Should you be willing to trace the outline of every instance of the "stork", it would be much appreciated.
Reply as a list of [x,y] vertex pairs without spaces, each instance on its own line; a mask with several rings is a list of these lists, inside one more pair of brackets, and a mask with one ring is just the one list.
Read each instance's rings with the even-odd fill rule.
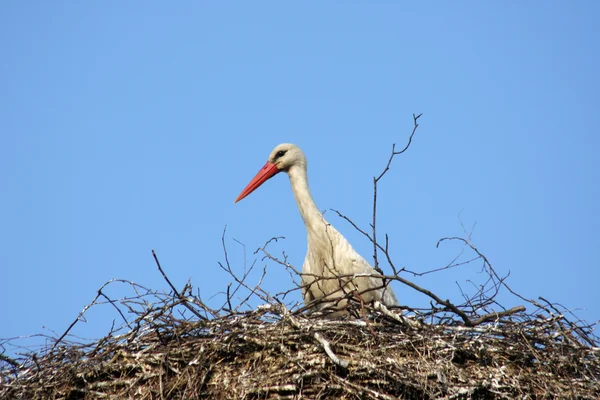
[[288,174],[295,199],[306,228],[308,247],[302,270],[302,293],[305,304],[310,305],[315,303],[318,310],[327,307],[342,309],[346,307],[348,297],[357,297],[367,304],[378,300],[387,306],[397,306],[398,302],[392,290],[364,258],[355,251],[343,235],[327,222],[315,204],[308,186],[306,157],[299,147],[293,144],[284,143],[274,147],[266,163],[235,200],[236,203],[247,196],[272,177],[282,171]]

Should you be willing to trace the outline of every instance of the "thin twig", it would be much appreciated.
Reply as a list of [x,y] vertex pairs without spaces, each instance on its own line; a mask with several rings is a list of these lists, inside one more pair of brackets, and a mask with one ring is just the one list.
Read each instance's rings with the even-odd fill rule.
[[414,126],[412,132],[406,145],[401,151],[395,151],[395,142],[392,146],[392,151],[385,168],[379,176],[373,178],[373,208],[372,229],[373,249],[374,267],[378,272],[382,273],[379,267],[377,252],[376,220],[377,216],[377,185],[390,168],[390,166],[395,156],[404,153],[410,146],[415,133],[419,125],[417,121],[422,115],[422,113],[418,115],[413,114],[413,118]]
[[188,302],[187,298],[179,293],[175,287],[171,282],[163,270],[158,259],[154,249],[152,249],[152,254],[158,268],[163,277],[175,294],[182,302],[181,304],[183,305],[195,315],[202,320],[207,320],[207,318],[195,310]]

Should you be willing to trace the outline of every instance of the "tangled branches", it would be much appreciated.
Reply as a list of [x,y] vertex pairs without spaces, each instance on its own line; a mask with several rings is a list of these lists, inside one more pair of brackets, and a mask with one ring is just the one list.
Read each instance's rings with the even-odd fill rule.
[[129,330],[88,344],[63,343],[47,351],[20,361],[1,370],[0,398],[52,399],[132,398],[141,399],[178,398],[385,398],[536,398],[573,397],[595,400],[600,394],[600,349],[570,343],[555,327],[563,317],[510,318],[474,327],[433,324],[408,325],[379,304],[365,306],[372,316],[368,319],[333,320],[290,311],[282,304],[266,304],[251,311],[227,313],[211,318],[185,318],[180,315],[181,300],[175,293],[135,311]]

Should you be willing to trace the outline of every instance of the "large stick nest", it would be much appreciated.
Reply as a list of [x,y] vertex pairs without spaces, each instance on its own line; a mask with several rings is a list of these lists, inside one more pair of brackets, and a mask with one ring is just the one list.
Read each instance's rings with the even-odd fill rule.
[[[172,290],[168,293],[150,290],[132,282],[117,280],[109,281],[99,289],[96,297],[60,337],[48,337],[48,346],[42,349],[19,354],[17,358],[0,354],[0,399],[139,399],[210,398],[269,399],[273,398],[422,399],[528,399],[563,398],[600,399],[600,347],[592,325],[579,320],[565,308],[542,298],[531,300],[516,294],[494,270],[487,259],[465,238],[442,239],[461,243],[465,246],[445,269],[481,260],[484,281],[470,297],[462,289],[463,303],[452,303],[402,277],[384,250],[394,274],[383,278],[401,283],[431,299],[429,308],[397,307],[392,311],[378,302],[365,304],[358,293],[350,292],[341,297],[347,313],[342,319],[331,319],[331,312],[340,313],[339,308],[315,310],[315,304],[301,305],[285,302],[290,292],[302,290],[300,286],[273,296],[260,287],[268,269],[260,270],[257,285],[249,285],[255,263],[239,275],[230,264],[225,249],[225,261],[221,266],[232,278],[221,307],[212,309],[187,284],[181,292],[172,285],[155,256],[157,267]],[[124,322],[100,340],[81,343],[70,332],[90,308],[103,304],[113,307]],[[528,312],[523,305],[507,309],[499,304],[497,296],[502,288],[534,310]],[[118,300],[111,299],[106,292],[106,286],[124,283],[133,293]],[[261,249],[267,258],[288,268],[293,278],[297,272],[286,260],[277,259],[266,250],[270,241]],[[21,349],[12,339],[0,340],[0,350],[11,347]],[[475,254],[466,256],[465,249]]]
[[369,317],[343,320],[328,320],[316,315],[290,313],[284,305],[264,305],[253,311],[191,321],[173,316],[180,299],[173,297],[160,307],[149,307],[131,324],[129,332],[119,335],[110,334],[98,341],[87,344],[61,343],[44,353],[32,354],[18,364],[8,357],[1,372],[0,398],[29,399],[99,399],[236,398],[371,398],[375,399],[408,398],[414,399],[461,398],[493,399],[508,398],[569,398],[600,399],[600,349],[583,343],[566,324],[563,315],[532,318],[522,313],[471,327],[454,324],[426,324],[413,317],[400,317],[376,303],[377,310],[366,307]]

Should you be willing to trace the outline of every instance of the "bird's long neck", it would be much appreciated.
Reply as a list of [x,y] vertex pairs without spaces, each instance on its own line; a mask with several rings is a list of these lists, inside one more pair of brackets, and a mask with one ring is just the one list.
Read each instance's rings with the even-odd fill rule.
[[290,167],[288,173],[293,192],[301,215],[304,221],[309,237],[311,231],[322,231],[327,223],[315,204],[309,189],[306,168],[304,165]]

